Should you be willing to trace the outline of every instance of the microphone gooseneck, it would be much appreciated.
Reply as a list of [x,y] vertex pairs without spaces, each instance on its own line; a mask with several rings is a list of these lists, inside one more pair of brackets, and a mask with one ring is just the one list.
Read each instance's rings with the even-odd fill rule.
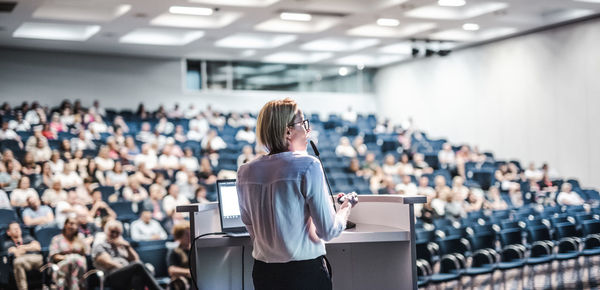
[[327,184],[331,199],[332,199],[332,204],[335,212],[337,212],[337,210],[335,206],[335,199],[327,176],[325,171],[323,163],[320,157],[320,154],[315,144],[312,140],[309,140],[311,146],[315,154],[319,160],[322,168],[326,183]]

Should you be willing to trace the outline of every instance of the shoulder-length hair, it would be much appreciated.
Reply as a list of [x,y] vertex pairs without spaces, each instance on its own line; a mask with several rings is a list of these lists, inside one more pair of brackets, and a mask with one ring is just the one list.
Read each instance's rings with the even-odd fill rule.
[[285,138],[286,128],[292,123],[298,108],[297,103],[292,99],[286,98],[282,100],[273,100],[264,105],[258,116],[256,129],[257,141],[266,147],[270,154],[284,152],[288,150]]

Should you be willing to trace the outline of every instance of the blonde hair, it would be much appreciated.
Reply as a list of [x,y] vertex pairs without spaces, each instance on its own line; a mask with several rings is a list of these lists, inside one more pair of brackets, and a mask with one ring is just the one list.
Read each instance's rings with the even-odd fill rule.
[[258,116],[256,130],[257,139],[259,143],[265,146],[270,153],[278,153],[287,151],[287,145],[285,138],[286,129],[293,120],[298,108],[297,103],[288,97],[282,100],[273,100],[264,105]]
[[175,240],[182,238],[185,232],[190,230],[190,223],[188,222],[184,222],[176,224],[175,224],[172,230],[172,233]]

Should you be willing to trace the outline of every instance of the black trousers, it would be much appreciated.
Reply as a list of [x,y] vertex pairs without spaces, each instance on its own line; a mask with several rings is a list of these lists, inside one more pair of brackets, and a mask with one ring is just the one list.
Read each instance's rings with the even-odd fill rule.
[[113,272],[106,276],[105,281],[105,285],[113,289],[130,289],[143,290],[147,286],[151,290],[162,290],[148,269],[140,262],[134,262]]
[[321,256],[312,260],[293,261],[285,263],[266,263],[258,260],[254,260],[253,273],[252,272],[254,287],[257,290],[328,290],[332,289],[331,274],[331,269],[325,256]]

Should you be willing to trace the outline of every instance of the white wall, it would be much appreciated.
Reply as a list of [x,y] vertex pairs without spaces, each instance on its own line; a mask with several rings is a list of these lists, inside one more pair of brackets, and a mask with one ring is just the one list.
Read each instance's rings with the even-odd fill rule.
[[572,25],[455,52],[444,58],[439,57],[423,60],[418,60],[382,69],[376,77],[377,99],[381,114],[397,121],[412,115],[417,125],[434,136],[448,138],[452,142],[479,145],[481,149],[490,150],[503,159],[517,158],[525,165],[532,160],[538,165],[545,160],[563,176],[579,178],[584,186],[600,186],[600,131],[596,127],[600,120],[600,20]]
[[202,108],[209,104],[216,108],[227,111],[258,111],[264,103],[270,100],[289,96],[295,98],[305,111],[325,114],[344,111],[350,105],[359,112],[371,113],[376,111],[376,105],[373,94],[296,93],[292,92],[221,92],[203,93],[183,91],[183,67],[180,59],[158,59],[48,52],[0,49],[0,100],[17,104],[24,100],[41,100],[42,104],[57,104],[65,98],[73,99],[80,98],[84,105],[89,105],[95,99],[100,100],[103,106],[117,108],[134,108],[143,101],[150,110],[162,103],[169,108],[176,102],[185,107],[192,103]]

